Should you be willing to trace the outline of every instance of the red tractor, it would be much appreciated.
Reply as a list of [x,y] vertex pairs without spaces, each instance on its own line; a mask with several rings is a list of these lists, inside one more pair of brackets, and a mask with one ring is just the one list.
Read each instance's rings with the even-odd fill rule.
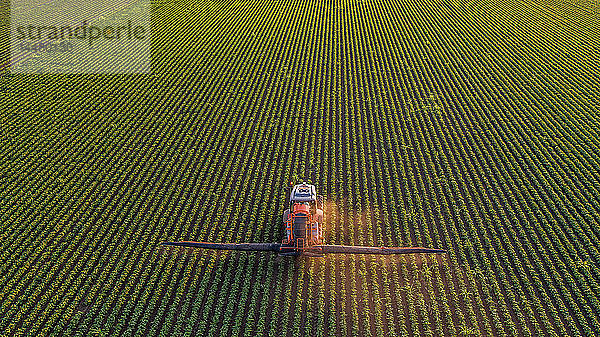
[[284,236],[280,250],[282,255],[298,255],[301,253],[311,256],[319,255],[322,249],[318,248],[323,244],[322,227],[324,215],[322,197],[317,195],[315,186],[304,183],[294,186],[290,194],[289,204],[289,208],[284,211],[282,220],[285,228]]
[[332,253],[361,254],[384,254],[437,253],[445,253],[445,250],[419,247],[377,247],[355,246],[329,245],[323,244],[322,227],[324,216],[322,197],[317,195],[315,186],[303,183],[294,185],[290,194],[289,207],[283,212],[284,235],[282,243],[214,243],[187,241],[175,242],[163,242],[164,245],[226,250],[261,251],[273,251],[285,256],[296,256],[301,255],[317,257]]

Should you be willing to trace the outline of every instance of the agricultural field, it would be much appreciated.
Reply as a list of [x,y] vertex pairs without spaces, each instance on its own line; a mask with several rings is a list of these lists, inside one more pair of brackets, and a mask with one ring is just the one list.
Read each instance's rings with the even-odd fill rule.
[[[11,73],[5,66],[0,81],[0,336],[598,336],[600,321],[600,3],[590,0],[355,0],[249,0],[243,1],[157,0],[152,3],[152,72],[148,74],[29,75]],[[228,252],[159,246],[162,241],[280,242],[287,185],[303,180],[315,183],[326,198],[325,242],[375,246],[421,246],[447,249],[448,254],[388,256],[333,256],[293,259],[260,252]],[[2,25],[5,29],[7,12],[4,5]]]

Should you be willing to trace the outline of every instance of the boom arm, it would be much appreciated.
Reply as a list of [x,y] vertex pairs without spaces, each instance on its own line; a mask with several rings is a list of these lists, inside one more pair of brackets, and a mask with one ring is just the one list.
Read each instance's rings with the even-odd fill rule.
[[383,255],[400,254],[425,253],[446,253],[446,251],[442,249],[427,248],[419,247],[379,247],[357,246],[329,245],[320,245],[321,251],[319,252],[325,254],[330,253],[353,254],[379,254]]
[[[357,246],[331,245],[305,246],[306,252],[311,252],[321,254],[378,254],[382,255],[401,254],[426,253],[445,253],[446,251],[442,249],[437,249],[418,247],[379,247]],[[281,244],[277,243],[214,243],[187,241],[179,242],[162,242],[163,245],[186,247],[210,249],[223,250],[256,251],[266,251],[281,252]]]
[[204,242],[184,241],[181,242],[164,242],[161,244],[165,245],[186,247],[201,248],[209,249],[226,250],[255,251],[272,251],[279,252],[280,250],[281,244],[277,243],[210,243]]

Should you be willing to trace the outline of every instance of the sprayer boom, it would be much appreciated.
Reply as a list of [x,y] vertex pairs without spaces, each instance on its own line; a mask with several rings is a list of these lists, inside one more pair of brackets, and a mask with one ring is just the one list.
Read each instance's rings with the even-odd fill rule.
[[285,256],[295,256],[303,254],[307,256],[319,257],[325,254],[377,254],[384,255],[422,253],[445,253],[445,250],[419,247],[373,247],[359,246],[327,245],[323,244],[322,228],[324,217],[323,197],[317,195],[315,186],[303,183],[294,185],[290,193],[289,206],[283,213],[284,236],[281,243],[217,243],[186,241],[178,242],[164,242],[163,245],[221,250],[260,251],[273,251]]

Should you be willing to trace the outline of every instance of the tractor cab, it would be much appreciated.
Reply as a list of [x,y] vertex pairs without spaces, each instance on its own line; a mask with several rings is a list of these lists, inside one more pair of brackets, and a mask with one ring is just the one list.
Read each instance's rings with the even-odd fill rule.
[[289,205],[289,211],[294,212],[296,205],[306,205],[310,214],[316,214],[318,209],[323,209],[322,201],[321,197],[317,195],[315,186],[310,184],[303,183],[301,184],[294,185],[290,194]]
[[316,189],[314,185],[311,185],[304,183],[298,184],[294,186],[290,194],[290,207],[295,202],[315,202],[317,199]]

